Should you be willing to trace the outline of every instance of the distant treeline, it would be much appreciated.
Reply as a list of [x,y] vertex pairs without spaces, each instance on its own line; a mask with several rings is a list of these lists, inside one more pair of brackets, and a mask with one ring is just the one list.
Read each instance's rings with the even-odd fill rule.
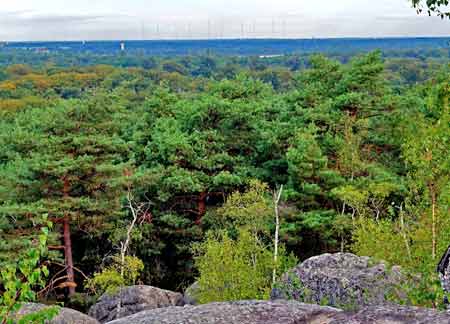
[[115,54],[122,51],[122,43],[126,52],[160,56],[193,55],[212,53],[219,55],[241,55],[246,56],[299,54],[320,52],[325,53],[358,53],[376,50],[389,51],[405,51],[449,49],[450,37],[442,37],[436,38],[430,37],[428,38],[348,38],[306,39],[225,39],[203,40],[160,40],[138,41],[103,41],[51,42],[15,42],[4,44],[4,49],[19,49],[58,52],[69,52],[99,54]]

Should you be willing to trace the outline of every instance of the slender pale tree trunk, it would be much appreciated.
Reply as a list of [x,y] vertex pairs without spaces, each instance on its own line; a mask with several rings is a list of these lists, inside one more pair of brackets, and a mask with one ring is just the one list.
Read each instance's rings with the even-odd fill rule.
[[[72,250],[71,234],[70,223],[70,217],[67,213],[63,220],[63,229],[64,249],[66,272],[67,278],[68,296],[71,297],[75,294],[74,270]],[[69,198],[70,188],[70,182],[65,176],[63,179],[63,196],[65,199]]]
[[274,285],[276,281],[277,272],[276,271],[278,259],[278,254],[279,232],[280,223],[279,212],[279,204],[281,197],[283,189],[283,185],[281,185],[280,190],[279,188],[278,192],[274,193],[274,208],[276,225],[275,228],[274,249],[274,261],[273,276],[272,280],[273,284]]
[[120,251],[121,257],[121,273],[122,279],[124,275],[125,261],[125,257],[130,244],[132,232],[135,226],[139,216],[140,211],[141,212],[140,207],[136,208],[133,205],[133,200],[132,196],[131,191],[129,191],[127,197],[128,202],[128,206],[132,214],[133,218],[129,226],[128,227],[125,241],[121,243],[121,247]]
[[405,245],[409,260],[411,261],[412,259],[412,257],[409,243],[407,237],[405,228],[404,219],[403,206],[400,206],[400,223],[402,236],[404,241]]
[[[344,239],[344,235],[345,234],[341,233],[341,253],[345,252],[344,251],[345,245]],[[346,208],[346,204],[344,201],[341,212],[341,217],[344,217]]]
[[[121,260],[120,273],[121,277],[124,278],[125,272],[125,259],[131,240],[132,232],[138,220],[139,216],[143,211],[143,204],[136,207],[133,203],[133,198],[131,188],[128,188],[128,192],[127,196],[128,206],[132,214],[133,219],[128,227],[125,241],[120,243],[120,256]],[[117,312],[118,318],[120,315],[122,304],[121,296],[122,288],[121,286],[119,289],[119,298],[117,306]]]
[[436,221],[437,223],[436,214],[436,194],[433,186],[432,183],[429,187],[431,196],[432,204],[432,257],[433,261],[436,257],[437,235],[436,232]]

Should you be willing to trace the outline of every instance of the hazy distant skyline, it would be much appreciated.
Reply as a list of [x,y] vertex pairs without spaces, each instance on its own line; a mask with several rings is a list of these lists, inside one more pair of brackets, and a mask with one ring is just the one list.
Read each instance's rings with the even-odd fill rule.
[[2,3],[0,10],[0,41],[34,40],[157,39],[206,38],[259,38],[264,37],[285,38],[337,37],[450,36],[450,21],[428,16],[418,16],[407,0],[326,0],[322,1],[298,0],[157,0],[79,0],[75,1],[39,0],[15,0]]

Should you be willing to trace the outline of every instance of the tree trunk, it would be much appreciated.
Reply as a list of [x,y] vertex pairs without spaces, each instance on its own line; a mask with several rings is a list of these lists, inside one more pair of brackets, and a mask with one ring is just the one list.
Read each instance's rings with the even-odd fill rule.
[[436,257],[436,248],[437,244],[436,239],[437,241],[436,226],[436,196],[433,185],[430,185],[430,189],[432,204],[432,259],[434,260]]
[[[63,222],[63,232],[64,244],[65,262],[67,278],[68,296],[71,297],[75,294],[74,270],[73,265],[72,247],[70,227],[70,219],[68,215],[65,215]],[[70,182],[65,176],[63,179],[64,186],[63,184],[63,196],[65,199],[69,197],[70,187]]]
[[399,213],[400,219],[401,231],[404,241],[405,245],[409,260],[412,261],[412,257],[410,248],[408,240],[406,233],[404,221],[403,207],[401,204]]
[[[341,253],[344,253],[344,249],[345,245],[344,240],[344,235],[345,234],[341,233]],[[344,217],[346,208],[346,204],[344,201],[341,213],[341,217]],[[353,220],[353,215],[352,218]]]
[[196,223],[199,224],[200,224],[202,219],[206,212],[206,199],[208,195],[209,194],[205,191],[199,194],[198,201],[198,217]]
[[70,228],[70,221],[67,215],[64,219],[63,225],[65,253],[65,261],[67,277],[68,284],[69,298],[75,294],[75,286],[73,285],[74,281],[74,272],[73,265],[72,248]]
[[276,274],[276,272],[278,257],[279,229],[280,225],[279,214],[279,201],[280,201],[283,189],[283,184],[279,189],[278,193],[274,193],[274,208],[276,225],[275,228],[274,249],[274,264],[273,273],[272,284],[275,285],[277,272]]

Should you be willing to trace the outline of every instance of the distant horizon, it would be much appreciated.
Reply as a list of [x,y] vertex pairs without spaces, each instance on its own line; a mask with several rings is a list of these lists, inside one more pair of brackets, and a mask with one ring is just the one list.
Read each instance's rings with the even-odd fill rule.
[[106,53],[113,54],[121,52],[136,53],[141,52],[147,55],[164,56],[169,55],[190,55],[207,52],[222,55],[261,55],[265,56],[301,53],[334,53],[365,52],[378,50],[385,51],[425,49],[423,50],[441,50],[448,51],[450,44],[450,36],[444,37],[412,37],[377,37],[311,38],[282,39],[266,38],[247,38],[213,39],[131,40],[100,40],[82,41],[78,40],[56,41],[29,41],[9,42],[0,47],[0,52],[9,50],[43,51],[56,53],[60,52],[89,53]]
[[292,41],[299,40],[349,40],[392,39],[441,39],[450,38],[450,34],[441,36],[427,35],[411,36],[413,35],[397,36],[340,36],[318,37],[289,37],[284,38],[278,37],[246,37],[242,38],[236,37],[208,38],[159,38],[137,39],[83,39],[48,40],[44,39],[40,40],[0,40],[0,44],[11,43],[43,43],[80,42],[135,42],[158,41],[215,41],[230,40],[234,41],[245,40],[245,41],[254,40]]

